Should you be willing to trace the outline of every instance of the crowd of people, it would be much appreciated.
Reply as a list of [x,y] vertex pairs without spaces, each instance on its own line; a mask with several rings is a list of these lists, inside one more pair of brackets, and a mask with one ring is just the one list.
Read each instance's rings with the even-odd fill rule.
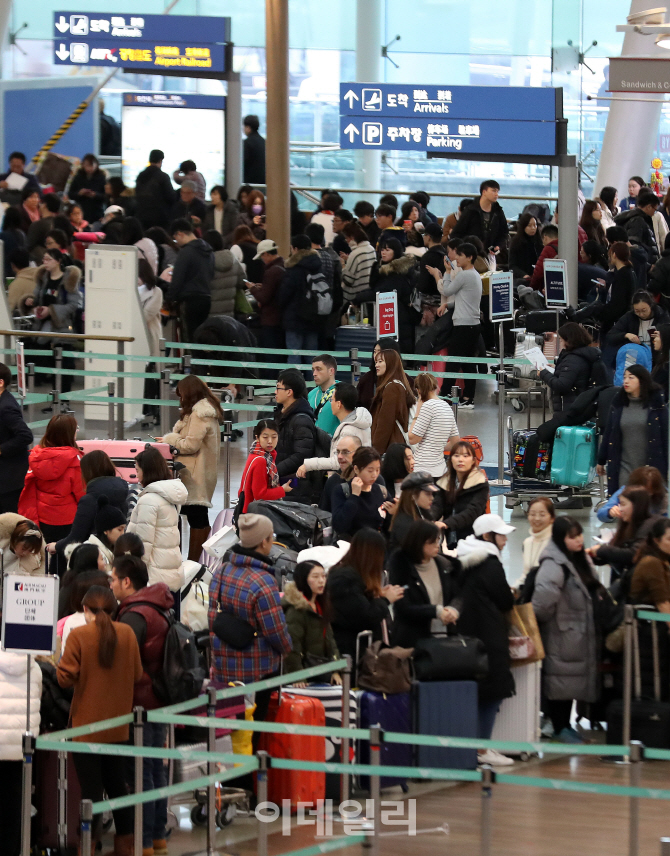
[[[670,195],[661,201],[635,176],[619,211],[614,187],[583,203],[579,229],[579,305],[556,333],[558,359],[539,376],[550,390],[553,415],[537,432],[544,441],[561,425],[580,425],[596,413],[600,428],[598,471],[607,475],[609,500],[597,515],[616,526],[611,541],[587,548],[579,520],[558,513],[550,496],[533,498],[526,513],[531,532],[523,544],[523,573],[502,564],[513,527],[491,512],[488,479],[477,437],[462,436],[446,393],[453,385],[426,371],[408,377],[401,355],[414,353],[420,336],[435,327],[451,356],[477,358],[491,349],[487,275],[499,265],[513,271],[520,307],[543,308],[543,262],[558,255],[558,222],[544,222],[538,205],[510,225],[498,200],[500,186],[489,179],[441,225],[431,211],[429,194],[418,192],[401,204],[389,193],[375,207],[362,200],[347,212],[340,195],[329,189],[309,221],[293,204],[291,254],[285,260],[265,228],[264,192],[245,184],[234,201],[221,185],[209,189],[192,159],[170,176],[162,170],[163,152],[154,150],[133,191],[105,175],[94,155],[86,155],[63,197],[42,193],[18,151],[10,156],[10,171],[27,177],[19,202],[6,209],[2,227],[10,308],[43,333],[44,356],[59,333],[81,330],[84,306],[83,249],[91,240],[132,245],[139,251],[138,294],[157,356],[164,304],[175,308],[185,341],[224,345],[249,328],[247,344],[311,355],[313,389],[297,367],[273,371],[276,411],[256,424],[238,495],[237,541],[212,574],[206,632],[211,642],[210,680],[220,689],[235,680],[247,683],[349,655],[356,661],[359,633],[370,631],[374,641],[411,648],[453,632],[481,640],[489,669],[478,681],[477,735],[489,739],[502,702],[516,693],[508,617],[515,604],[532,604],[544,645],[542,706],[546,733],[565,743],[584,742],[572,714],[603,722],[604,703],[620,695],[622,603],[648,603],[670,614],[670,523],[667,518],[670,255]],[[189,373],[176,386],[181,415],[172,430],[134,458],[138,486],[130,488],[103,449],[81,453],[73,414],[54,413],[37,445],[10,390],[11,370],[0,364],[0,543],[5,571],[37,575],[48,569],[61,577],[58,650],[52,663],[33,667],[31,698],[39,698],[43,680],[63,690],[74,727],[166,703],[156,679],[173,613],[180,614],[185,556],[197,563],[209,534],[220,452],[221,403],[204,379]],[[302,560],[281,589],[273,566],[274,526],[271,517],[250,507],[258,502],[315,505],[330,515],[335,538],[349,545],[334,566]],[[379,339],[358,385],[338,380],[332,345],[343,314],[368,317],[363,306],[384,290],[397,292],[398,339]],[[120,758],[74,753],[82,797],[94,800],[126,794],[133,784]],[[166,800],[144,804],[143,856],[166,855]],[[21,726],[7,724],[11,737],[0,759],[9,791],[20,786]],[[133,853],[133,809],[115,811],[115,856]],[[26,678],[15,655],[3,651],[0,661],[0,700]],[[15,801],[0,801],[0,823],[12,855],[18,852]],[[258,166],[262,147],[256,117],[247,117],[250,164]],[[144,760],[144,789],[165,784],[163,762]],[[661,686],[670,687],[668,639],[660,633]],[[132,738],[126,725],[96,735],[99,742],[123,743]],[[164,726],[144,725],[144,745],[164,746]],[[504,766],[514,762],[504,754],[482,747],[478,762]],[[465,378],[459,410],[473,410],[476,382]],[[270,691],[256,693],[256,720],[268,717]],[[634,347],[649,353],[646,357],[620,364],[621,351]],[[180,514],[188,520],[189,544],[183,544]],[[610,586],[601,583],[600,566],[611,568]],[[640,644],[648,655],[652,641],[642,631]],[[31,728],[40,728],[37,710],[31,710]],[[655,683],[648,668],[642,685]]]

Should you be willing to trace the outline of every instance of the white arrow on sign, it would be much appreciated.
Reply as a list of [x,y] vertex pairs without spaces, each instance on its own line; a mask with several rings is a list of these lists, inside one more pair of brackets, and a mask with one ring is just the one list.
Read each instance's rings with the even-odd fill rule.
[[68,31],[70,27],[69,23],[63,15],[61,15],[58,22],[55,23],[55,27],[57,28],[59,32],[64,33]]
[[359,97],[350,89],[344,96],[344,100],[349,100],[349,108],[352,109],[353,107],[353,100],[359,100]]
[[348,134],[350,139],[350,143],[353,143],[356,134],[360,134],[360,132],[353,124],[349,124],[344,130],[343,134]]
[[56,55],[59,59],[63,61],[69,58],[71,53],[67,50],[65,45],[61,43],[58,51],[56,51]]

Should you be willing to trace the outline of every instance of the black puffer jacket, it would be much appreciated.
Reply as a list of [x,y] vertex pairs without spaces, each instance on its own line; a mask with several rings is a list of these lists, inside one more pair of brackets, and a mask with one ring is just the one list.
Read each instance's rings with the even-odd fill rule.
[[[607,337],[607,344],[618,348],[627,343],[626,334],[638,335],[640,328],[640,319],[632,309],[622,316],[612,328]],[[661,324],[670,322],[670,317],[666,311],[659,304],[655,304],[652,308],[653,326],[657,327]]]
[[465,208],[449,236],[453,238],[458,237],[462,239],[469,235],[480,237],[486,250],[489,246],[500,246],[506,241],[509,231],[507,221],[503,209],[497,201],[492,204],[488,226],[484,219],[484,213],[480,205],[480,198],[478,197]]
[[489,496],[489,486],[485,475],[480,469],[476,469],[467,476],[463,489],[456,493],[455,502],[451,503],[448,498],[448,475],[441,477],[437,483],[441,489],[434,503],[433,514],[437,515],[438,509],[442,510],[439,516],[448,526],[447,535],[451,543],[454,533],[460,540],[473,533],[472,525],[477,518],[485,513]]
[[585,346],[571,350],[564,349],[559,356],[553,373],[547,369],[543,370],[540,374],[541,379],[551,389],[553,409],[555,413],[563,412],[573,403],[576,397],[588,387],[590,382],[593,366],[601,357],[600,349],[589,346]]
[[439,294],[435,278],[426,270],[426,267],[435,267],[444,275],[446,259],[446,250],[440,245],[430,247],[427,251],[419,260],[419,265],[420,273],[418,287],[422,294],[435,296]]
[[85,542],[94,531],[94,522],[98,509],[98,500],[102,495],[106,496],[110,505],[119,509],[123,515],[127,517],[128,505],[128,483],[119,477],[113,476],[104,476],[92,479],[86,486],[86,493],[79,501],[71,530],[67,537],[57,542],[56,547],[60,553],[68,544]]
[[315,456],[315,419],[313,410],[306,399],[300,398],[285,412],[279,407],[275,408],[274,417],[277,423],[279,437],[276,449],[277,453],[276,463],[278,474],[282,477],[295,474],[306,458]]
[[639,208],[635,208],[628,211],[624,211],[615,218],[615,224],[624,228],[631,243],[641,246],[647,251],[650,264],[654,264],[659,257],[659,249],[656,242],[652,219]]
[[536,263],[543,248],[538,229],[538,232],[532,237],[526,234],[523,235],[520,240],[514,239],[510,245],[509,256],[509,265],[514,277],[522,279],[526,276],[531,277]]
[[416,258],[410,255],[405,255],[397,258],[388,263],[382,263],[379,267],[377,275],[371,276],[371,283],[374,279],[374,289],[377,293],[396,291],[398,306],[398,323],[399,341],[401,353],[414,353],[414,328],[420,321],[420,313],[412,307],[411,303],[417,271]]
[[166,298],[168,302],[180,302],[192,297],[211,297],[211,283],[215,271],[214,253],[210,246],[200,238],[186,244],[179,250],[173,271],[173,275]]
[[313,331],[313,325],[305,322],[299,317],[300,306],[304,303],[307,284],[307,276],[322,272],[322,260],[316,250],[300,250],[289,257],[285,262],[285,274],[278,292],[277,302],[283,313],[282,320],[284,329],[293,332],[305,333]]

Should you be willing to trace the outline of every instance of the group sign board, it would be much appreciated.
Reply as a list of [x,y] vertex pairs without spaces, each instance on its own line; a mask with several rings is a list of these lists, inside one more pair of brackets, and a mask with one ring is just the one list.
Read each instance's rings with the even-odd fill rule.
[[562,107],[557,89],[534,87],[434,86],[389,84],[340,83],[340,146],[344,149],[387,149],[466,154],[496,153],[513,155],[552,156],[556,154],[556,119],[562,117]]
[[197,70],[216,72],[225,72],[225,42],[230,41],[231,19],[223,17],[123,14],[54,12],[54,62],[61,65],[93,65],[136,69]]

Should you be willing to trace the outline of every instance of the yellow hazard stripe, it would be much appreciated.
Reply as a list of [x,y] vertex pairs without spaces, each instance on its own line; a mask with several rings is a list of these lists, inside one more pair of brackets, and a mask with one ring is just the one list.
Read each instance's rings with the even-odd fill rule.
[[67,131],[85,110],[90,106],[90,102],[84,101],[76,108],[32,159],[31,164],[39,162]]

